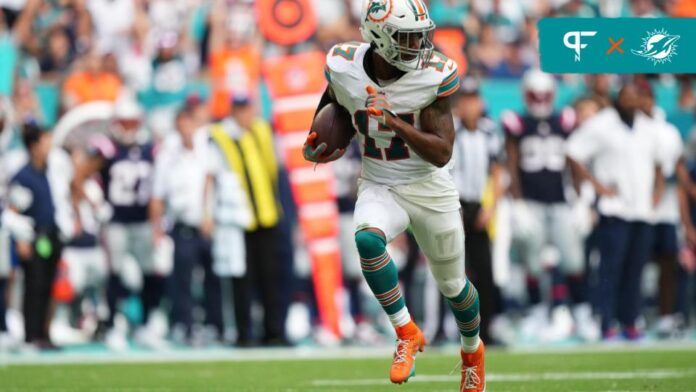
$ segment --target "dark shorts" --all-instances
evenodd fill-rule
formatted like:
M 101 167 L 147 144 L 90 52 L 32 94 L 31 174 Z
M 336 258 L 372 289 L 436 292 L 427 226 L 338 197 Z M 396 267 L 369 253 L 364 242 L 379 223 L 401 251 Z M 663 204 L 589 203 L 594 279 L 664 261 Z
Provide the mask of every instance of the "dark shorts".
M 654 240 L 653 245 L 653 255 L 676 255 L 678 252 L 677 226 L 673 224 L 660 223 L 653 225 L 653 236 Z

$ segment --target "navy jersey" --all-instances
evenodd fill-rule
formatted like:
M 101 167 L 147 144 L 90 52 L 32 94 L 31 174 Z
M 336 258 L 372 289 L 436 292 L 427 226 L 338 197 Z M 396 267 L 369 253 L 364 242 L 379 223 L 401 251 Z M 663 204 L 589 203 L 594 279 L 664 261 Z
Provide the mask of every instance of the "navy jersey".
M 28 203 L 16 203 L 21 205 L 15 205 L 21 214 L 34 219 L 35 229 L 40 230 L 52 230 L 56 229 L 55 212 L 55 208 L 46 171 L 41 171 L 34 168 L 31 164 L 27 164 L 15 175 L 10 184 L 10 193 L 15 192 L 15 187 L 22 188 L 22 193 L 26 192 Z
M 555 113 L 547 119 L 537 119 L 529 115 L 521 116 L 512 112 L 507 112 L 502 115 L 502 121 L 506 136 L 518 142 L 519 152 L 519 178 L 523 198 L 545 203 L 560 203 L 565 202 L 564 181 L 564 172 L 566 167 L 565 148 L 565 142 L 575 124 L 575 116 L 572 109 L 568 108 L 559 113 Z
M 101 172 L 106 199 L 113 208 L 113 214 L 112 221 L 120 223 L 136 223 L 148 221 L 148 206 L 151 196 L 154 157 L 153 146 L 149 144 L 130 146 L 116 144 L 113 157 L 109 157 Z

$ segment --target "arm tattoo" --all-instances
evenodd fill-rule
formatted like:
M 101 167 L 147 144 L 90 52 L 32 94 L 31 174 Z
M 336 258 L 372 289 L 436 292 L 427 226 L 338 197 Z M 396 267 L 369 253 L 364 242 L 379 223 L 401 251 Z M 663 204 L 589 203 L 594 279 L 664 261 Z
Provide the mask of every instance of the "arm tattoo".
M 453 118 L 451 112 L 451 106 L 449 97 L 445 97 L 443 98 L 439 98 L 421 112 L 421 127 L 423 132 L 437 134 L 440 136 L 444 136 L 449 133 L 454 133 L 454 129 Z

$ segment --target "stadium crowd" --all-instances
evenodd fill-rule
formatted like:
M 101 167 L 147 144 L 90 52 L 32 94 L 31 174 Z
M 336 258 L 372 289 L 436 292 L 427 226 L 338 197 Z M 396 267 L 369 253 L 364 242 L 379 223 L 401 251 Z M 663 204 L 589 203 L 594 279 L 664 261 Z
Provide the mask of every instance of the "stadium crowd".
M 204 345 L 229 341 L 241 346 L 286 346 L 312 339 L 321 344 L 339 344 L 342 338 L 369 345 L 390 338 L 391 328 L 364 284 L 350 228 L 361 156 L 356 142 L 334 168 L 343 276 L 341 338 L 323 327 L 289 178 L 269 114 L 274 104 L 267 91 L 260 65 L 265 58 L 315 50 L 327 51 L 336 43 L 361 39 L 357 28 L 362 0 L 313 0 L 317 31 L 302 44 L 288 46 L 273 42 L 261 33 L 254 0 L 0 0 L 0 348 L 18 348 L 21 341 L 41 349 L 96 340 L 115 350 L 127 349 L 130 337 L 139 345 L 157 349 L 171 344 Z M 696 150 L 690 149 L 696 104 L 691 76 L 548 75 L 538 71 L 536 22 L 544 16 L 696 16 L 694 2 L 674 0 L 587 1 L 579 0 L 430 0 L 431 16 L 438 26 L 465 33 L 457 46 L 467 74 L 451 105 L 458 129 L 452 171 L 460 191 L 467 238 L 467 272 L 481 293 L 482 339 L 492 343 L 637 340 L 644 337 L 681 338 L 691 331 L 696 292 Z M 458 334 L 412 237 L 406 234 L 389 244 L 408 300 L 427 334 L 436 341 L 455 340 Z M 511 82 L 508 110 L 494 113 L 489 82 Z M 74 124 L 65 132 L 52 131 L 61 122 Z M 560 91 L 573 91 L 562 103 Z

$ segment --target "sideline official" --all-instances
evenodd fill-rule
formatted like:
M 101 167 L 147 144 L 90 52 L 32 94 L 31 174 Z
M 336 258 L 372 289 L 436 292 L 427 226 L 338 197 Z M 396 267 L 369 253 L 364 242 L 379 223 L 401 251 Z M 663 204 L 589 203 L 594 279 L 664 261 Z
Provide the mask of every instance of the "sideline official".
M 34 236 L 33 240 L 23 239 L 16 239 L 16 250 L 21 262 L 24 274 L 23 311 L 25 330 L 25 341 L 41 349 L 55 348 L 49 337 L 51 291 L 56 272 L 57 263 L 60 258 L 62 245 L 59 239 L 59 231 L 56 221 L 56 212 L 48 177 L 48 158 L 51 147 L 51 134 L 45 131 L 35 124 L 26 124 L 22 133 L 24 143 L 29 155 L 29 161 L 11 180 L 9 191 L 9 208 L 20 214 L 33 220 L 34 224 Z
M 192 335 L 194 301 L 192 294 L 192 279 L 194 268 L 200 266 L 204 272 L 203 304 L 205 309 L 204 325 L 218 338 L 223 337 L 223 329 L 220 280 L 213 272 L 211 240 L 203 234 L 200 228 L 203 222 L 203 200 L 207 169 L 206 162 L 207 142 L 205 133 L 197 128 L 192 107 L 185 107 L 178 112 L 175 121 L 177 132 L 166 139 L 156 158 L 155 165 L 153 189 L 153 198 L 150 205 L 150 219 L 152 224 L 155 246 L 161 246 L 165 235 L 162 219 L 165 214 L 170 224 L 170 235 L 174 246 L 171 282 L 172 307 L 171 312 L 172 323 L 176 332 L 183 335 L 184 340 L 189 341 L 198 337 Z
M 248 97 L 234 97 L 230 117 L 211 127 L 212 148 L 209 154 L 209 176 L 214 177 L 229 171 L 235 173 L 243 191 L 244 201 L 251 213 L 251 218 L 245 227 L 246 265 L 245 273 L 232 279 L 235 313 L 238 332 L 237 345 L 246 346 L 255 344 L 255 337 L 252 333 L 251 305 L 254 293 L 258 292 L 264 311 L 262 344 L 267 345 L 288 345 L 284 330 L 284 317 L 278 288 L 280 283 L 280 264 L 277 252 L 280 232 L 278 226 L 281 215 L 281 210 L 278 195 L 278 174 L 271 129 L 266 122 L 256 118 L 255 109 Z
M 577 174 L 591 182 L 598 197 L 597 207 L 600 217 L 596 231 L 600 256 L 599 275 L 599 308 L 604 339 L 612 338 L 618 333 L 614 322 L 619 321 L 626 337 L 633 340 L 639 337 L 636 325 L 642 299 L 640 286 L 643 268 L 651 253 L 653 236 L 650 222 L 661 185 L 662 174 L 659 168 L 661 156 L 658 134 L 653 121 L 639 110 L 640 98 L 638 89 L 634 83 L 627 83 L 621 89 L 613 107 L 607 107 L 586 122 L 571 135 L 567 143 L 567 156 L 572 168 Z M 591 173 L 587 168 L 591 163 L 593 169 Z

